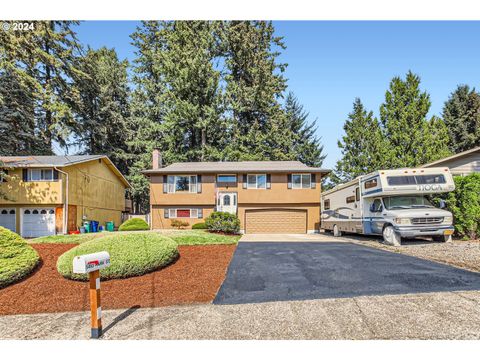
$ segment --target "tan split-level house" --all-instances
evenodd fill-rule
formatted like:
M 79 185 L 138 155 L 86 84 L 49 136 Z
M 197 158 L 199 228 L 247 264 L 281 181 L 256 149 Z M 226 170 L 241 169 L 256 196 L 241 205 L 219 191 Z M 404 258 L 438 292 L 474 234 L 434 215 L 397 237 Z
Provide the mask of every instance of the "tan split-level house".
M 195 162 L 175 163 L 163 168 L 158 166 L 158 154 L 154 155 L 153 169 L 143 171 L 150 179 L 151 224 L 153 229 L 170 229 L 172 219 L 186 220 L 191 225 L 204 221 L 215 210 L 237 214 L 240 220 L 241 233 L 309 233 L 318 232 L 320 220 L 320 208 L 321 178 L 330 171 L 324 169 L 307 166 L 297 161 L 251 161 L 229 162 Z
M 125 191 L 129 186 L 128 182 L 107 156 L 99 155 L 84 155 L 80 156 L 6 156 L 0 157 L 0 165 L 7 176 L 0 179 L 0 200 L 0 225 L 16 232 L 27 238 L 63 233 L 67 231 L 77 230 L 85 220 L 94 220 L 103 225 L 108 221 L 114 221 L 116 225 L 120 225 L 122 214 L 126 209 Z

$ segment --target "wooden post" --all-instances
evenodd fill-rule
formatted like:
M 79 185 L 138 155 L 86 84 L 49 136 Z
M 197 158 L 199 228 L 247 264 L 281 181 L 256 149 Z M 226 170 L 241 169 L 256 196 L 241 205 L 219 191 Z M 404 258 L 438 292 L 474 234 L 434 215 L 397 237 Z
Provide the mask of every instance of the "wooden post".
M 102 334 L 101 311 L 100 285 L 100 274 L 98 269 L 94 271 L 89 273 L 89 289 L 91 312 L 91 338 L 98 339 Z

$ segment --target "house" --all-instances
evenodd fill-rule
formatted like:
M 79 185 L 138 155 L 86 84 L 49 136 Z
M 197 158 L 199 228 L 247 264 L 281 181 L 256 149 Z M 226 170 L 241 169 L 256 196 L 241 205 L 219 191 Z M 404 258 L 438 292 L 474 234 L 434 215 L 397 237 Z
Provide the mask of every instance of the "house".
M 99 221 L 100 225 L 105 225 L 105 221 L 113 221 L 118 225 L 121 221 L 122 214 L 125 210 L 125 192 L 129 185 L 127 181 L 107 156 L 99 155 L 85 155 L 83 156 L 6 156 L 0 157 L 0 164 L 7 176 L 0 180 L 0 202 L 0 225 L 17 232 L 24 237 L 36 237 L 57 234 L 78 229 L 85 220 L 92 220 Z
M 191 225 L 202 222 L 214 211 L 221 211 L 235 214 L 239 217 L 241 231 L 245 233 L 311 233 L 319 231 L 320 213 L 321 178 L 330 171 L 324 169 L 307 166 L 297 161 L 251 161 L 229 162 L 195 162 L 175 163 L 163 168 L 158 166 L 158 154 L 154 154 L 153 168 L 143 172 L 150 179 L 150 194 L 152 229 L 171 229 L 171 219 L 183 219 Z
M 423 167 L 448 167 L 453 176 L 458 175 L 463 176 L 468 175 L 475 172 L 478 173 L 480 172 L 480 146 L 472 149 L 459 153 L 443 159 L 438 160 L 422 166 Z

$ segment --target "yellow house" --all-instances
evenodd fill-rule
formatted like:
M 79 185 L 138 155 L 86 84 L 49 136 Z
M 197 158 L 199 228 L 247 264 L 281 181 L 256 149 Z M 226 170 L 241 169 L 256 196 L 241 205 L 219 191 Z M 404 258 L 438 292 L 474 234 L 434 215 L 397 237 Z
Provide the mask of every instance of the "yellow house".
M 106 155 L 79 155 L 77 156 L 8 156 L 0 157 L 0 163 L 6 176 L 0 179 L 0 225 L 15 231 L 24 237 L 36 237 L 64 233 L 78 229 L 87 220 L 97 221 L 103 226 L 108 220 L 120 225 L 122 214 L 126 210 L 125 191 L 130 186 L 125 178 Z

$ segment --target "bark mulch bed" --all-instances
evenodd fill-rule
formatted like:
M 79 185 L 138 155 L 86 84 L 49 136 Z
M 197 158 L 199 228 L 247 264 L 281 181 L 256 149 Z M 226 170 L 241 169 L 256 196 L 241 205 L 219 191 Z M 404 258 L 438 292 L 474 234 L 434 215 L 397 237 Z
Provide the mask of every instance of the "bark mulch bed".
M 179 246 L 180 257 L 175 263 L 165 268 L 142 276 L 125 279 L 102 281 L 101 285 L 102 293 L 102 309 L 141 307 L 153 307 L 173 305 L 212 302 L 224 278 L 236 245 L 205 245 L 193 246 Z M 23 281 L 0 290 L 0 315 L 77 311 L 89 310 L 88 283 L 64 279 L 56 270 L 56 262 L 59 256 L 76 245 L 72 244 L 36 244 L 32 246 L 41 254 L 42 262 L 35 272 Z

